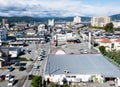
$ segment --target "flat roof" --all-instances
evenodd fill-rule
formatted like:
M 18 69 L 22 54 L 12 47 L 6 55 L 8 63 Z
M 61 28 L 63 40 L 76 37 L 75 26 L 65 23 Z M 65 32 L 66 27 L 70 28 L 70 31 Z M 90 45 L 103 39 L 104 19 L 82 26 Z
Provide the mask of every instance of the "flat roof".
M 66 70 L 70 72 L 70 74 L 100 74 L 106 77 L 120 77 L 120 70 L 114 65 L 107 60 L 103 55 L 99 54 L 88 54 L 72 55 L 54 55 L 50 54 L 48 58 L 48 59 L 45 72 L 46 76 L 48 74 L 54 74 L 52 75 L 61 74 L 65 74 L 65 72 Z

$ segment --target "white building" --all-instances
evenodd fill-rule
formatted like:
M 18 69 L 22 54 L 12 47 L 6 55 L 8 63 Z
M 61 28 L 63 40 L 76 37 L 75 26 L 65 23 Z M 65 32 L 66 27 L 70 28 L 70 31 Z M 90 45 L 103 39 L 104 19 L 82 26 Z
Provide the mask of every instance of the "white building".
M 31 36 L 36 34 L 36 31 L 32 29 L 28 29 L 27 31 L 26 29 L 26 35 Z
M 9 47 L 11 48 L 7 48 L 9 49 L 9 53 L 11 56 L 11 58 L 19 57 L 17 56 L 20 54 L 21 50 L 21 48 L 15 47 Z
M 114 26 L 114 28 L 119 28 L 120 26 L 120 22 L 112 22 Z
M 75 35 L 72 33 L 67 33 L 65 34 L 58 34 L 54 35 L 54 41 L 58 40 L 58 42 L 63 42 L 61 41 L 66 42 L 68 40 L 72 40 L 76 39 L 76 35 Z
M 84 55 L 86 54 L 74 55 L 53 55 L 53 54 L 48 56 L 48 60 L 46 66 L 44 70 L 45 70 L 45 75 L 44 73 L 45 80 L 49 80 L 50 82 L 54 82 L 59 84 L 61 85 L 65 82 L 69 83 L 67 84 L 73 83 L 88 82 L 92 80 L 94 84 L 95 81 L 96 82 L 102 84 L 109 78 L 118 78 L 119 81 L 120 74 L 120 70 L 117 68 L 112 64 L 105 58 L 104 57 L 103 55 L 99 54 L 88 54 Z
M 96 16 L 98 17 L 93 17 L 91 20 L 91 25 L 93 26 L 102 27 L 106 25 L 106 24 L 111 22 L 110 19 L 110 17 L 108 16 Z
M 45 29 L 45 24 L 39 24 L 38 27 L 38 31 L 42 31 L 40 30 Z
M 81 18 L 78 16 L 74 17 L 74 18 L 73 22 L 76 23 L 81 23 Z
M 49 27 L 50 26 L 54 26 L 54 19 L 49 19 L 48 22 Z
M 107 49 L 105 50 L 111 50 L 109 51 L 114 50 L 120 50 L 120 38 L 111 39 L 105 38 L 98 38 L 96 39 L 94 38 L 95 43 L 98 43 L 100 47 L 101 46 L 103 46 Z

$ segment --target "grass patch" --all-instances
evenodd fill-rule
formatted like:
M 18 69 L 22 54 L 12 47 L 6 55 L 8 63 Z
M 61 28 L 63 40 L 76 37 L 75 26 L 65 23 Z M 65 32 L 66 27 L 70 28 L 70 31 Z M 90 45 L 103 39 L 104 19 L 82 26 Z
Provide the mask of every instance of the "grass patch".
M 23 57 L 22 57 L 17 58 L 21 61 L 28 61 L 28 59 Z

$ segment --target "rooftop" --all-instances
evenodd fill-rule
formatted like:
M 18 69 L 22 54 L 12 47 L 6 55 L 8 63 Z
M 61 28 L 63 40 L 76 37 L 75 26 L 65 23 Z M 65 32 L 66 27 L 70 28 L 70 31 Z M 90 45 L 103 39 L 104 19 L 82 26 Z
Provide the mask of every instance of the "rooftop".
M 101 74 L 106 77 L 120 77 L 120 72 L 116 66 L 111 63 L 100 54 L 81 54 L 79 55 L 49 55 L 47 64 L 46 69 L 45 75 L 46 74 L 54 74 L 52 75 L 61 74 L 65 74 L 65 72 L 66 70 L 70 72 L 70 74 Z

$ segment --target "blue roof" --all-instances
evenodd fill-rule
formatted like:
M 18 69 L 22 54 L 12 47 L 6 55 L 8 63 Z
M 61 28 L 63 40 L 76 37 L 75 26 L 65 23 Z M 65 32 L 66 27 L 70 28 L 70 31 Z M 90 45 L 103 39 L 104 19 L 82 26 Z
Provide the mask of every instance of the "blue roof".
M 66 70 L 70 72 L 72 74 L 101 74 L 105 76 L 106 77 L 120 77 L 120 70 L 118 70 L 118 68 L 107 60 L 105 57 L 100 54 L 81 54 L 79 55 L 49 55 L 47 63 L 46 68 L 45 74 L 62 74 L 66 73 L 64 71 Z

